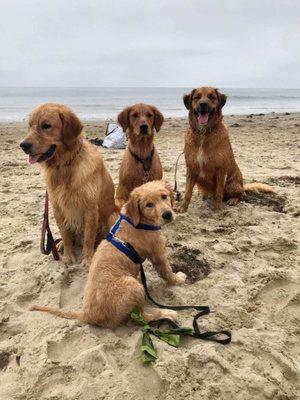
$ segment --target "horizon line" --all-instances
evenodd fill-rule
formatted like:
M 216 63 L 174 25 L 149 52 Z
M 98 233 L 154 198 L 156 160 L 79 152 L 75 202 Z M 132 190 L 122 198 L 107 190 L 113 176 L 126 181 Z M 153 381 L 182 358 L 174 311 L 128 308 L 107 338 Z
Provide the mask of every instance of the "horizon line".
M 94 88 L 101 89 L 158 89 L 186 89 L 194 87 L 192 86 L 89 86 L 34 86 L 18 86 L 14 85 L 10 86 L 6 85 L 4 86 L 0 86 L 1 90 L 3 88 L 57 88 L 62 89 L 73 88 L 84 89 L 88 88 L 90 89 Z M 226 86 L 216 85 L 223 89 L 278 89 L 292 89 L 296 90 L 300 89 L 300 87 L 244 87 L 236 86 L 238 87 L 230 86 Z

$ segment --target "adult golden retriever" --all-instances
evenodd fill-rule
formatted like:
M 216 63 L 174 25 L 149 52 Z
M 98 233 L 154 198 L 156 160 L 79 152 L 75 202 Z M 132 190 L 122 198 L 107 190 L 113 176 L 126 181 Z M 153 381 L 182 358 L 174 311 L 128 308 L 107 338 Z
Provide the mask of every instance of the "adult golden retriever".
M 120 209 L 128 199 L 131 191 L 145 182 L 162 179 L 163 174 L 160 159 L 157 151 L 153 143 L 154 135 L 154 131 L 159 132 L 164 120 L 162 113 L 156 107 L 145 104 L 135 104 L 124 109 L 118 116 L 118 121 L 127 135 L 129 142 L 123 157 L 119 172 L 119 184 L 116 193 L 116 203 Z
M 77 319 L 83 322 L 110 328 L 115 328 L 127 319 L 134 307 L 139 307 L 142 311 L 144 318 L 148 321 L 166 317 L 174 319 L 176 315 L 175 311 L 146 306 L 144 288 L 137 278 L 139 273 L 139 266 L 132 261 L 128 257 L 106 240 L 103 240 L 99 246 L 93 258 L 85 289 L 83 310 L 74 312 L 48 307 L 32 306 L 30 310 L 44 311 L 64 318 Z M 154 267 L 162 278 L 170 284 L 180 284 L 184 282 L 186 277 L 182 272 L 173 273 L 166 256 L 165 239 L 160 230 L 145 230 L 135 228 L 140 223 L 162 226 L 174 219 L 174 213 L 172 209 L 172 192 L 162 181 L 153 181 L 145 184 L 133 190 L 128 201 L 123 208 L 123 213 L 131 219 L 132 224 L 125 220 L 121 222 L 120 228 L 116 235 L 120 240 L 131 244 L 141 257 L 150 259 Z
M 42 170 L 53 211 L 62 238 L 63 260 L 68 263 L 76 260 L 73 246 L 76 238 L 82 239 L 82 264 L 89 265 L 95 250 L 95 246 L 108 229 L 111 222 L 110 218 L 116 209 L 114 199 L 114 188 L 112 180 L 97 149 L 85 139 L 82 133 L 82 124 L 76 115 L 67 107 L 63 105 L 48 103 L 39 106 L 30 113 L 29 120 L 29 129 L 27 135 L 19 146 L 28 154 L 30 163 L 38 163 Z
M 226 96 L 213 87 L 201 87 L 203 88 L 193 89 L 191 93 L 184 95 L 183 100 L 185 106 L 189 111 L 189 126 L 185 134 L 185 144 L 184 149 L 187 171 L 185 196 L 183 204 L 180 211 L 185 212 L 188 208 L 191 198 L 193 189 L 196 184 L 206 197 L 214 197 L 215 210 L 222 208 L 222 201 L 227 200 L 230 205 L 236 204 L 244 195 L 246 191 L 251 191 L 274 192 L 271 186 L 259 183 L 244 184 L 242 174 L 235 160 L 230 142 L 227 128 L 222 121 L 222 109 L 226 102 Z

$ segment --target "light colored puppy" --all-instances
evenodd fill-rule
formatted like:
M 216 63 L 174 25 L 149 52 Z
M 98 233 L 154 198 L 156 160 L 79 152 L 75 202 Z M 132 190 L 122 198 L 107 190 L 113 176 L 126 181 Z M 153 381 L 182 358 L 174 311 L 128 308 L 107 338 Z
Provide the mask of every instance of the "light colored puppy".
M 76 115 L 67 106 L 49 103 L 41 105 L 32 111 L 29 117 L 29 127 L 27 135 L 20 145 L 24 152 L 28 154 L 30 163 L 38 163 L 42 170 L 53 211 L 62 238 L 61 247 L 63 251 L 63 260 L 68 263 L 76 260 L 73 246 L 76 239 L 82 238 L 83 252 L 83 264 L 89 266 L 95 250 L 95 247 L 111 225 L 113 214 L 116 210 L 114 199 L 114 186 L 111 178 L 96 147 L 89 143 L 82 134 L 82 124 Z
M 105 239 L 99 246 L 92 261 L 85 289 L 83 310 L 74 312 L 66 311 L 49 307 L 33 306 L 30 310 L 45 311 L 64 318 L 77 319 L 83 322 L 110 328 L 115 328 L 127 319 L 134 307 L 139 307 L 142 311 L 144 318 L 148 321 L 166 317 L 174 319 L 176 315 L 175 311 L 146 306 L 144 288 L 137 278 L 139 273 L 139 266 L 132 261 L 118 249 Z M 140 223 L 156 225 L 161 226 L 173 220 L 175 215 L 172 209 L 172 192 L 162 181 L 153 181 L 134 189 L 123 209 L 124 214 L 131 219 L 134 226 L 124 219 L 121 223 L 120 228 L 116 235 L 120 239 L 131 244 L 141 257 L 150 259 L 154 267 L 162 278 L 170 284 L 180 284 L 185 282 L 186 275 L 181 272 L 174 274 L 166 257 L 165 239 L 160 230 L 145 230 L 134 228 Z

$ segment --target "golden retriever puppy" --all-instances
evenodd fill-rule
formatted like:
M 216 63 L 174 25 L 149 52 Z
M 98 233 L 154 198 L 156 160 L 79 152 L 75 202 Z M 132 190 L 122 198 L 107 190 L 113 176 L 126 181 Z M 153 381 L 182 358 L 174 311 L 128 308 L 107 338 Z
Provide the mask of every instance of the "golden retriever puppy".
M 139 307 L 142 311 L 144 318 L 148 321 L 166 317 L 174 319 L 176 315 L 175 311 L 156 308 L 146 305 L 144 288 L 138 279 L 139 271 L 139 265 L 135 263 L 110 242 L 104 239 L 99 246 L 93 258 L 85 288 L 83 309 L 81 311 L 71 312 L 49 307 L 32 306 L 30 310 L 44 311 L 64 318 L 77 319 L 82 322 L 110 328 L 115 328 L 127 319 L 134 307 Z M 172 207 L 172 192 L 162 181 L 154 181 L 145 184 L 133 190 L 128 201 L 123 208 L 125 218 L 121 220 L 120 226 L 114 237 L 133 246 L 141 258 L 150 260 L 160 276 L 170 284 L 179 284 L 184 283 L 186 276 L 182 272 L 173 273 L 166 256 L 165 239 L 160 230 L 147 230 L 139 224 L 148 224 L 160 227 L 174 219 L 174 213 Z
M 244 195 L 246 191 L 252 191 L 273 192 L 273 189 L 268 185 L 258 183 L 244 184 L 242 174 L 235 160 L 230 142 L 227 128 L 223 122 L 222 109 L 226 102 L 226 95 L 220 93 L 217 89 L 210 87 L 201 87 L 203 88 L 193 89 L 191 93 L 184 95 L 183 99 L 185 107 L 189 110 L 189 127 L 186 132 L 185 137 L 185 144 L 184 151 L 187 170 L 185 195 L 184 202 L 180 211 L 185 212 L 188 208 L 191 198 L 193 189 L 196 184 L 206 197 L 213 196 L 216 210 L 222 208 L 222 201 L 227 200 L 230 205 L 236 204 Z
M 116 193 L 116 203 L 120 210 L 128 199 L 131 191 L 145 182 L 162 179 L 162 168 L 159 156 L 153 143 L 154 135 L 154 131 L 159 132 L 164 120 L 162 113 L 156 107 L 145 104 L 135 104 L 124 109 L 118 116 L 118 121 L 127 135 L 129 142 L 124 154 L 120 168 L 119 175 L 119 184 Z
M 76 115 L 67 107 L 63 105 L 48 103 L 39 106 L 30 113 L 29 120 L 29 127 L 27 136 L 19 145 L 28 156 L 31 164 L 38 163 L 43 174 L 56 221 L 62 238 L 61 247 L 63 251 L 63 261 L 68 263 L 76 260 L 73 246 L 76 239 L 81 239 L 82 245 L 82 263 L 88 266 L 95 251 L 95 247 L 111 225 L 109 220 L 116 209 L 114 199 L 114 186 L 111 178 L 96 147 L 89 143 L 82 134 L 82 124 Z

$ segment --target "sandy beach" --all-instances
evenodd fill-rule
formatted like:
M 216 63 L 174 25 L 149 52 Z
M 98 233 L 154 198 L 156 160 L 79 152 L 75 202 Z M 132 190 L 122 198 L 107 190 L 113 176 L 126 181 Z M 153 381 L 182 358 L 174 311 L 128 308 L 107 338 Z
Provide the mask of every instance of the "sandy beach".
M 273 185 L 276 191 L 275 195 L 252 195 L 235 207 L 224 206 L 222 211 L 214 212 L 195 190 L 188 213 L 179 215 L 175 222 L 165 228 L 170 260 L 175 270 L 184 269 L 189 276 L 186 284 L 180 287 L 168 287 L 156 274 L 149 263 L 145 264 L 153 297 L 165 304 L 197 304 L 208 305 L 216 312 L 202 319 L 201 326 L 205 329 L 228 329 L 232 331 L 232 343 L 226 346 L 189 338 L 184 339 L 179 350 L 153 338 L 159 358 L 153 365 L 143 366 L 140 361 L 141 329 L 135 326 L 123 326 L 114 331 L 81 324 L 42 313 L 27 311 L 31 304 L 58 306 L 74 310 L 81 306 L 83 289 L 88 271 L 78 264 L 67 266 L 39 253 L 39 245 L 45 190 L 45 186 L 37 166 L 29 165 L 26 156 L 18 146 L 26 131 L 26 122 L 0 123 L 1 180 L 0 301 L 0 400 L 70 400 L 80 399 L 89 400 L 112 399 L 133 400 L 161 399 L 168 400 L 245 400 L 256 399 L 295 400 L 300 398 L 300 274 L 297 250 L 299 235 L 299 160 L 300 114 L 282 114 L 227 116 L 225 121 L 229 127 L 231 140 L 235 155 L 246 182 L 258 181 Z M 167 118 L 155 141 L 163 166 L 165 179 L 174 185 L 174 164 L 183 147 L 183 134 L 188 120 Z M 99 148 L 116 186 L 118 179 L 118 171 L 123 151 Z M 88 138 L 104 137 L 106 122 L 86 121 L 84 129 Z M 184 157 L 178 167 L 178 188 L 184 193 L 185 173 Z M 193 312 L 184 311 L 179 313 L 179 323 L 184 326 L 191 326 Z M 55 221 L 51 218 L 53 233 L 58 237 Z

